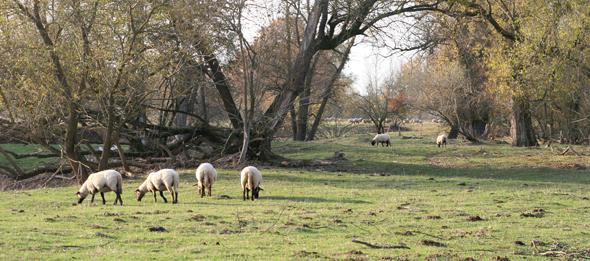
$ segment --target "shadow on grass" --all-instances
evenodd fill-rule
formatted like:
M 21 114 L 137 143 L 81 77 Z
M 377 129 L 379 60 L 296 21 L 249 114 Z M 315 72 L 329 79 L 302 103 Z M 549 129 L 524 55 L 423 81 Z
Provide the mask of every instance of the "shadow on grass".
M 590 172 L 586 170 L 556 169 L 547 167 L 535 168 L 513 168 L 507 169 L 443 167 L 437 166 L 365 161 L 358 163 L 348 161 L 320 169 L 324 171 L 333 173 L 331 177 L 322 176 L 314 177 L 300 177 L 296 175 L 280 175 L 271 178 L 280 181 L 320 184 L 327 183 L 336 187 L 359 188 L 389 187 L 401 189 L 425 185 L 423 177 L 434 178 L 438 181 L 448 178 L 462 178 L 474 180 L 485 180 L 503 182 L 503 185 L 519 187 L 523 183 L 530 183 L 534 182 L 545 183 L 590 185 Z M 415 180 L 415 185 L 398 186 L 393 180 L 389 181 L 388 177 L 397 177 L 415 176 L 420 178 Z M 378 179 L 357 180 L 353 181 L 345 176 L 341 178 L 340 173 L 349 173 L 374 177 Z M 318 167 L 308 167 L 307 171 L 317 171 Z M 289 168 L 300 170 L 302 168 Z
M 336 203 L 362 204 L 372 203 L 364 200 L 350 199 L 341 199 L 343 200 L 328 199 L 316 197 L 306 197 L 286 196 L 267 196 L 263 199 L 270 200 L 282 200 L 296 202 L 318 203 L 323 203 L 327 202 Z

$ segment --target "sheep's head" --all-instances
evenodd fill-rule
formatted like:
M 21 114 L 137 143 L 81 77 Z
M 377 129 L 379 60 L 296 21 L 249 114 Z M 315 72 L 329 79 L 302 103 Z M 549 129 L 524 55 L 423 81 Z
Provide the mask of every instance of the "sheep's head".
M 78 200 L 78 204 L 81 204 L 86 197 L 88 195 L 84 193 L 81 193 L 79 190 L 76 194 L 79 199 Z
M 141 200 L 146 193 L 141 191 L 142 190 L 136 189 L 136 192 L 135 190 L 137 201 L 141 201 Z
M 377 142 L 373 139 L 371 142 L 371 144 L 373 147 L 376 143 Z
M 259 192 L 263 190 L 261 187 L 257 187 L 253 189 L 252 192 L 252 196 L 254 199 L 258 199 L 259 197 Z

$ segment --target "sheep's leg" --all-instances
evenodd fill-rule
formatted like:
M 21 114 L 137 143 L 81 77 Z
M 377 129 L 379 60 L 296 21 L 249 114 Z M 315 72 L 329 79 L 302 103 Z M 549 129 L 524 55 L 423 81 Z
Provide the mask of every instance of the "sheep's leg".
M 121 196 L 121 192 L 119 191 L 115 191 L 116 195 L 116 198 L 114 204 L 115 206 L 119 200 L 121 207 L 123 204 Z
M 243 191 L 242 195 L 243 193 L 243 199 L 245 202 L 246 198 L 246 188 L 244 188 Z
M 116 192 L 117 197 L 115 201 L 115 206 L 118 198 L 119 201 L 121 206 L 123 205 L 123 204 L 121 196 L 121 192 Z
M 95 194 L 93 193 L 92 192 L 91 203 L 93 203 Z
M 157 195 L 155 191 L 153 191 L 154 202 L 157 202 Z
M 205 188 L 204 184 L 200 184 L 202 185 L 199 187 L 201 197 L 202 199 L 205 195 Z
M 208 186 L 208 195 L 210 198 L 212 194 L 211 189 L 212 191 L 212 186 L 210 183 Z
M 106 203 L 106 201 L 104 197 L 104 192 L 100 192 L 100 193 L 102 200 L 104 206 Z
M 163 191 L 159 191 L 160 195 L 163 199 L 166 204 L 167 202 L 167 200 L 163 194 Z
M 175 202 L 173 203 L 178 203 L 178 192 L 175 191 L 174 194 L 175 192 Z
M 172 198 L 172 203 L 175 204 L 177 203 L 177 199 L 176 195 L 177 195 L 174 187 L 172 186 L 166 186 L 167 191 L 171 194 Z

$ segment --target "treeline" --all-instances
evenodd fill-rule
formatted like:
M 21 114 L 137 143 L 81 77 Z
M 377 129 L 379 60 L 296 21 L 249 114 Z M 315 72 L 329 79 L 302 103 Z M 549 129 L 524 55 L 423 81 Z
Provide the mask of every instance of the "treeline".
M 588 137 L 588 25 L 588 5 L 583 1 L 405 1 L 356 0 L 352 1 L 315 1 L 283 0 L 270 5 L 257 1 L 236 0 L 216 1 L 154 0 L 105 1 L 98 0 L 9 0 L 0 2 L 0 116 L 5 141 L 19 140 L 44 146 L 46 155 L 61 156 L 81 183 L 90 172 L 113 167 L 145 166 L 147 157 L 191 161 L 196 157 L 228 157 L 240 162 L 251 159 L 270 160 L 279 158 L 272 153 L 271 142 L 281 127 L 290 125 L 295 140 L 314 140 L 323 117 L 335 116 L 343 107 L 378 113 L 371 119 L 381 133 L 388 115 L 405 113 L 411 107 L 435 114 L 446 121 L 454 132 L 479 140 L 494 128 L 510 128 L 515 146 L 534 146 L 538 137 L 579 143 Z M 420 51 L 424 59 L 412 61 L 382 92 L 374 85 L 369 93 L 386 99 L 354 95 L 350 91 L 351 79 L 341 75 L 353 44 L 361 39 L 378 40 L 398 37 L 391 51 Z M 15 178 L 27 176 L 18 166 L 2 166 L 1 173 Z

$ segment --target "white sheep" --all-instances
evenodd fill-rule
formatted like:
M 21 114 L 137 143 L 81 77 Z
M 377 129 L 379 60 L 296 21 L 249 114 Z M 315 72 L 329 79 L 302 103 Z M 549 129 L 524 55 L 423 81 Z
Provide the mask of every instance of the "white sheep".
M 249 166 L 242 169 L 240 176 L 243 195 L 243 200 L 249 199 L 253 200 L 259 198 L 259 191 L 264 190 L 260 186 L 262 179 L 262 174 L 257 168 L 252 166 Z M 249 196 L 249 191 L 252 191 L 252 197 Z
M 155 172 L 150 173 L 146 179 L 139 187 L 136 191 L 136 197 L 139 202 L 148 191 L 153 193 L 154 199 L 156 203 L 157 201 L 156 191 L 159 191 L 160 196 L 162 197 L 165 203 L 168 203 L 167 199 L 163 196 L 163 191 L 167 190 L 172 196 L 173 200 L 173 204 L 178 203 L 178 197 L 179 175 L 175 170 L 171 169 L 163 169 Z
M 385 143 L 389 148 L 390 144 L 391 146 L 390 137 L 388 134 L 384 133 L 385 134 L 378 134 L 372 139 L 371 144 L 373 147 L 376 143 L 380 143 L 383 147 Z
M 91 203 L 94 201 L 94 197 L 97 192 L 100 192 L 101 198 L 102 196 L 103 206 L 106 202 L 104 196 L 104 192 L 114 191 L 116 194 L 116 198 L 114 204 L 115 206 L 119 200 L 121 206 L 123 203 L 121 198 L 122 188 L 122 177 L 120 173 L 114 170 L 106 170 L 91 174 L 83 184 L 79 190 L 76 194 L 79 197 L 78 204 L 82 203 L 88 194 L 92 194 Z
M 198 192 L 201 196 L 201 198 L 205 196 L 205 189 L 207 188 L 208 192 L 207 196 L 211 196 L 212 185 L 216 181 L 217 177 L 217 173 L 215 169 L 212 164 L 208 163 L 204 163 L 199 165 L 199 166 L 196 170 L 197 185 Z
M 445 134 L 441 134 L 437 137 L 436 142 L 437 146 L 439 147 L 443 146 L 446 147 L 447 141 L 447 135 Z

